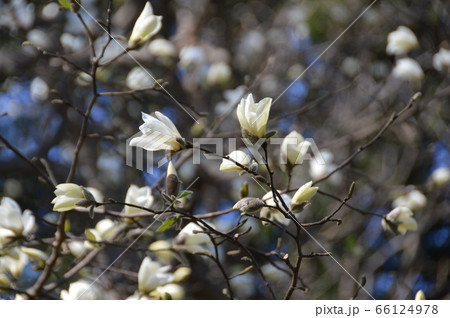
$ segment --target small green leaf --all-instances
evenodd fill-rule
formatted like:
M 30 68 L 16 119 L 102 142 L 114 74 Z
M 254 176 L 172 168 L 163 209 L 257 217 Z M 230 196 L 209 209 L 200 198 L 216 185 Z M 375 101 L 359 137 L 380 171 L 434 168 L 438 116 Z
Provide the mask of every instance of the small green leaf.
M 171 219 L 167 219 L 156 231 L 157 233 L 165 231 L 167 229 L 177 221 L 177 218 L 169 218 Z
M 72 6 L 70 2 L 71 1 L 63 0 L 58 0 L 58 3 L 64 8 L 68 10 L 72 10 Z
M 193 194 L 193 191 L 189 191 L 185 190 L 181 192 L 177 197 L 177 199 L 181 199 L 182 198 Z

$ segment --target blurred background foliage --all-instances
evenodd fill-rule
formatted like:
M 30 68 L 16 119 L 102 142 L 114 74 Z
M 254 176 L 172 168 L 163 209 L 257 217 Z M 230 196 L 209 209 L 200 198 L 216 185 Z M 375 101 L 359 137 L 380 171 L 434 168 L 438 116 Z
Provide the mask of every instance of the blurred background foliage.
M 450 48 L 450 3 L 446 1 L 379 0 L 344 34 L 339 36 L 371 2 L 354 0 L 263 1 L 153 0 L 154 13 L 163 16 L 163 28 L 156 37 L 169 40 L 173 47 L 157 54 L 146 45 L 130 54 L 158 79 L 168 83 L 166 88 L 176 99 L 202 113 L 201 123 L 207 127 L 239 99 L 243 86 L 251 86 L 256 99 L 282 96 L 273 104 L 268 129 L 276 129 L 280 138 L 295 129 L 315 141 L 320 151 L 329 151 L 329 163 L 339 164 L 379 131 L 394 111 L 400 111 L 417 90 L 424 95 L 407 115 L 388 130 L 379 141 L 359 155 L 350 165 L 331 178 L 319 184 L 321 189 L 343 199 L 351 182 L 357 182 L 350 204 L 363 210 L 385 214 L 391 210 L 393 199 L 415 187 L 426 195 L 428 204 L 414 212 L 420 229 L 404 236 L 390 237 L 383 233 L 379 218 L 361 215 L 344 207 L 340 214 L 342 225 L 330 224 L 311 230 L 311 234 L 356 278 L 367 277 L 366 288 L 378 299 L 410 299 L 421 288 L 430 299 L 450 299 L 450 234 L 448 186 L 434 187 L 429 178 L 436 169 L 450 166 L 449 139 L 449 74 L 432 69 L 432 57 L 441 47 Z M 0 134 L 29 158 L 46 158 L 58 182 L 64 181 L 70 168 L 82 118 L 78 112 L 85 110 L 91 95 L 90 81 L 71 65 L 21 43 L 28 41 L 50 53 L 62 54 L 82 68 L 89 69 L 90 53 L 85 32 L 73 13 L 59 9 L 57 2 L 13 0 L 0 2 L 0 115 Z M 160 111 L 170 117 L 187 140 L 203 135 L 204 130 L 166 95 L 151 90 L 143 93 L 100 97 L 93 109 L 88 131 L 89 137 L 82 151 L 75 182 L 101 190 L 105 197 L 123 199 L 129 184 L 153 186 L 165 172 L 165 166 L 146 173 L 125 164 L 126 140 L 138 131 L 142 112 Z M 219 173 L 219 160 L 203 160 L 201 165 L 194 165 L 188 160 L 177 170 L 186 188 L 198 175 L 190 210 L 195 214 L 231 208 L 238 199 L 241 182 L 248 181 L 252 197 L 265 194 L 249 177 L 238 178 L 235 173 Z M 2 148 L 0 152 L 0 195 L 11 197 L 41 217 L 56 218 L 50 203 L 54 195 L 37 178 L 35 172 L 8 149 Z M 304 259 L 300 275 L 309 292 L 295 292 L 294 299 L 348 299 L 357 291 L 354 281 L 328 257 Z M 401 81 L 391 75 L 396 58 L 386 54 L 386 38 L 400 25 L 408 26 L 416 35 L 421 46 L 408 55 L 421 64 L 425 75 L 420 84 Z M 193 273 L 185 285 L 188 299 L 221 298 L 222 279 L 214 265 L 199 257 L 190 257 Z M 129 56 L 125 55 L 99 72 L 99 91 L 123 91 L 153 84 L 152 79 L 128 75 L 137 65 Z M 146 1 L 113 1 L 112 34 L 127 37 Z M 263 227 L 255 220 L 250 220 L 254 229 L 245 239 L 250 246 L 267 251 L 275 247 L 277 237 L 284 235 L 274 227 Z M 266 298 L 262 282 L 252 272 L 232 280 L 238 298 Z M 317 220 L 333 211 L 340 202 L 318 194 L 301 217 L 304 221 Z M 133 290 L 128 279 L 115 272 L 100 282 L 106 287 L 115 285 L 114 297 L 127 297 Z M 227 138 L 241 137 L 234 111 L 218 128 L 216 136 Z M 289 276 L 267 265 L 268 278 L 281 298 L 289 282 Z M 105 21 L 108 1 L 82 0 L 83 5 L 93 17 Z M 295 169 L 290 188 L 298 187 L 313 178 L 309 161 Z M 142 252 L 129 252 L 116 266 L 137 271 Z M 71 232 L 78 234 L 96 223 L 87 217 L 73 214 Z M 99 46 L 106 40 L 105 33 L 86 13 L 80 10 Z M 287 180 L 277 166 L 277 147 L 272 147 L 273 163 L 279 188 L 285 188 Z M 218 227 L 236 223 L 240 213 L 234 212 L 214 219 Z M 101 262 L 106 264 L 121 252 L 120 248 L 108 247 L 101 255 Z M 304 251 L 322 252 L 321 248 L 305 234 Z M 114 42 L 106 52 L 104 62 L 121 53 L 121 47 Z M 226 257 L 225 264 L 229 269 L 244 268 L 237 257 Z M 51 237 L 54 229 L 40 221 L 38 236 Z M 216 63 L 228 66 L 221 76 L 207 76 Z M 285 237 L 283 251 L 289 253 L 295 246 Z M 143 238 L 142 247 L 154 240 L 154 234 Z M 173 238 L 175 229 L 164 234 Z M 359 298 L 370 297 L 360 291 Z M 28 280 L 36 275 L 30 271 Z

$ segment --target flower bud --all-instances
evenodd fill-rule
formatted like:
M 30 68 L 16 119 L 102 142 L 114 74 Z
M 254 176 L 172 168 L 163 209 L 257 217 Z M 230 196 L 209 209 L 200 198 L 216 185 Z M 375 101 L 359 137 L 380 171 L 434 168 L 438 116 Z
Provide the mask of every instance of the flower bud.
M 170 198 L 172 195 L 176 196 L 178 195 L 180 187 L 180 183 L 174 166 L 170 160 L 167 170 L 166 183 L 166 193 Z
M 265 203 L 261 199 L 257 198 L 248 197 L 240 200 L 233 206 L 233 208 L 245 213 L 255 212 L 264 207 Z
M 160 30 L 162 25 L 162 16 L 155 16 L 150 2 L 147 2 L 142 12 L 136 22 L 133 28 L 131 35 L 129 39 L 128 45 L 130 49 L 136 48 L 144 43 L 148 40 Z

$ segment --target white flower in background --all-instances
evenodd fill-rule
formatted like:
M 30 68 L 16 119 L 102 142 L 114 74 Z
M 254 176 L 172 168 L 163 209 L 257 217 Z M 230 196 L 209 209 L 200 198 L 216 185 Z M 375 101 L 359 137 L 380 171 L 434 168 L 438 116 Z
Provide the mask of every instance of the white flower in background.
M 409 208 L 405 207 L 397 207 L 391 211 L 386 215 L 386 219 L 392 223 L 392 225 L 388 223 L 385 219 L 382 219 L 382 226 L 386 231 L 397 232 L 403 235 L 409 230 L 412 231 L 416 231 L 418 228 L 417 222 L 413 217 L 413 212 Z
M 90 192 L 94 198 L 96 202 L 104 202 L 104 196 L 101 192 L 101 191 L 93 187 L 86 187 L 86 190 Z
M 297 190 L 292 199 L 290 203 L 291 207 L 292 212 L 301 212 L 304 208 L 308 202 L 317 192 L 319 188 L 320 187 L 312 187 L 312 181 L 306 183 Z
M 159 57 L 170 58 L 175 56 L 176 54 L 176 49 L 174 45 L 170 41 L 165 39 L 160 38 L 154 40 L 149 43 L 148 48 L 149 52 L 153 55 Z
M 145 70 L 138 66 L 135 66 L 128 74 L 126 80 L 126 86 L 131 89 L 134 90 L 139 90 L 151 88 L 155 83 L 155 81 L 152 77 L 149 72 Z
M 333 162 L 334 156 L 330 151 L 326 150 L 321 150 L 320 153 L 323 161 L 319 160 L 320 159 L 316 157 L 308 163 L 310 164 L 309 170 L 309 174 L 312 180 L 317 180 L 325 176 L 332 171 L 337 167 Z M 339 184 L 341 180 L 341 173 L 338 171 L 332 175 L 329 179 L 331 183 L 335 184 Z
M 434 55 L 433 58 L 432 63 L 434 68 L 438 71 L 443 71 L 450 72 L 450 50 L 444 49 L 445 48 L 440 48 L 439 52 Z
M 85 248 L 84 243 L 85 242 L 77 241 L 72 241 L 66 244 L 71 254 L 76 257 L 79 257 L 85 253 L 87 249 Z
M 207 73 L 206 78 L 206 83 L 208 86 L 221 85 L 225 84 L 230 80 L 232 75 L 232 71 L 229 65 L 225 63 L 221 62 L 217 63 L 215 63 L 210 66 Z
M 85 38 L 81 36 L 77 36 L 67 32 L 61 35 L 59 39 L 60 42 L 66 52 L 76 52 L 82 50 L 86 45 Z
M 232 159 L 243 166 L 247 167 L 250 164 L 251 158 L 249 155 L 244 152 L 240 150 L 237 150 L 232 152 L 227 156 L 231 159 Z M 239 171 L 243 170 L 241 167 L 237 166 L 234 162 L 227 159 L 223 159 L 219 169 L 222 171 L 226 172 L 233 171 Z
M 48 257 L 46 253 L 38 249 L 34 248 L 25 247 L 21 247 L 21 251 L 33 259 L 37 261 L 42 264 L 46 261 Z
M 27 40 L 33 44 L 33 45 L 42 49 L 46 49 L 47 50 L 51 48 L 52 44 L 52 39 L 50 38 L 48 33 L 42 30 L 38 29 L 31 29 L 27 34 Z
M 82 279 L 77 281 L 70 284 L 68 290 L 62 290 L 59 297 L 63 300 L 97 300 L 102 298 L 102 292 L 95 283 L 91 285 L 89 281 Z
M 148 248 L 151 251 L 156 255 L 159 260 L 162 260 L 168 263 L 172 261 L 174 257 L 174 253 L 171 251 L 172 245 L 169 241 L 163 240 L 159 240 L 150 244 Z
M 419 290 L 419 292 L 418 290 L 415 296 L 415 300 L 426 300 L 425 293 L 424 294 L 423 290 Z
M 310 142 L 304 140 L 302 135 L 296 131 L 292 131 L 284 138 L 281 147 L 281 164 L 289 164 L 293 166 L 296 165 L 302 164 L 303 160 L 303 157 L 307 152 L 311 144 Z
M 23 271 L 25 267 L 29 262 L 29 256 L 23 252 L 21 247 L 13 247 L 15 248 L 5 249 L 4 251 L 4 255 L 0 257 L 0 276 L 2 272 L 7 275 L 11 275 L 15 278 L 19 277 Z
M 443 186 L 450 182 L 450 168 L 448 167 L 442 167 L 433 171 L 433 172 L 430 177 L 431 181 L 434 186 L 439 187 Z
M 85 188 L 76 184 L 70 183 L 63 183 L 56 186 L 56 190 L 53 192 L 56 196 L 51 202 L 54 206 L 53 210 L 59 212 L 63 212 L 68 211 L 80 206 L 86 207 L 94 204 L 95 200 L 92 194 Z
M 194 67 L 204 63 L 205 61 L 205 56 L 202 48 L 197 46 L 187 46 L 183 48 L 182 49 L 179 54 L 179 60 L 180 60 L 179 64 L 184 67 Z
M 35 222 L 35 218 L 30 210 L 26 210 L 22 212 L 17 202 L 10 198 L 4 196 L 0 203 L 0 247 L 4 244 L 10 242 L 13 238 L 23 236 L 28 236 L 34 232 L 36 227 Z
M 139 206 L 146 208 L 151 208 L 154 201 L 154 197 L 152 196 L 152 192 L 151 187 L 147 186 L 139 187 L 135 185 L 130 185 L 126 194 L 125 203 L 133 204 Z M 138 208 L 129 206 L 124 206 L 124 214 L 132 214 L 144 211 Z
M 275 208 L 263 207 L 260 212 L 260 216 L 285 225 L 289 225 L 290 219 L 286 218 L 279 210 Z M 274 200 L 272 191 L 268 191 L 262 198 L 266 205 L 276 207 L 276 204 Z M 288 205 L 291 200 L 290 196 L 286 194 L 280 194 L 285 204 Z M 283 204 L 282 204 L 277 196 L 278 203 L 280 207 L 284 210 Z M 262 221 L 263 225 L 268 225 L 268 222 Z
M 412 210 L 416 210 L 421 209 L 425 207 L 427 203 L 427 199 L 425 195 L 421 192 L 418 190 L 413 190 L 404 195 L 400 196 L 394 200 L 392 204 L 394 208 L 395 207 L 404 206 Z
M 243 134 L 244 138 L 248 135 L 253 136 L 260 138 L 264 137 L 272 100 L 271 98 L 265 98 L 260 101 L 261 102 L 255 103 L 252 94 L 248 94 L 247 98 L 242 98 L 242 99 L 237 108 L 237 116 L 240 124 L 243 130 Z
M 396 30 L 388 34 L 388 43 L 386 48 L 386 52 L 390 55 L 400 55 L 405 54 L 418 47 L 419 43 L 414 33 L 408 28 L 404 26 L 399 26 Z
M 410 58 L 404 58 L 397 60 L 396 64 L 392 72 L 393 76 L 402 80 L 413 82 L 418 82 L 423 79 L 424 75 L 423 71 L 420 65 L 414 60 Z
M 163 286 L 159 286 L 154 290 L 150 293 L 150 296 L 156 299 L 166 300 L 180 300 L 184 299 L 184 298 L 185 293 L 183 287 L 177 284 L 168 284 Z
M 113 237 L 116 231 L 116 226 L 115 222 L 109 219 L 103 219 L 96 224 L 95 228 L 91 229 L 86 229 L 85 232 L 86 238 L 89 240 L 84 242 L 84 247 L 91 250 L 99 247 L 95 242 L 107 241 Z
M 133 138 L 130 142 L 130 146 L 136 146 L 149 151 L 167 150 L 174 153 L 184 148 L 183 139 L 175 126 L 171 120 L 160 112 L 155 112 L 156 117 L 151 116 L 142 112 L 142 116 L 144 123 L 139 128 L 142 133 L 141 136 Z
M 191 222 L 184 227 L 178 234 L 174 240 L 174 247 L 184 249 L 191 253 L 205 250 L 199 246 L 201 245 L 206 244 L 211 244 L 211 241 L 208 235 L 204 233 L 204 229 L 195 223 Z
M 31 98 L 33 102 L 40 102 L 45 101 L 48 97 L 49 92 L 49 88 L 47 84 L 44 80 L 39 77 L 35 77 L 31 83 L 30 88 L 30 92 Z
M 171 267 L 170 265 L 164 266 L 155 261 L 152 261 L 150 257 L 145 257 L 140 267 L 138 274 L 138 288 L 140 292 L 145 293 L 149 293 L 154 290 L 159 286 L 165 285 L 173 281 L 173 275 L 169 271 Z
M 130 48 L 134 48 L 141 45 L 147 41 L 161 29 L 162 23 L 162 16 L 155 16 L 150 2 L 147 2 L 142 12 L 136 21 L 129 39 L 128 46 Z

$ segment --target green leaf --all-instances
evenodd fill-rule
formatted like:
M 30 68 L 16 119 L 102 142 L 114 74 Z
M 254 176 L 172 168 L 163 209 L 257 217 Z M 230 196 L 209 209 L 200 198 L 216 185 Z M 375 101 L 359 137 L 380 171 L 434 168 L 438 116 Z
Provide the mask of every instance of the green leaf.
M 181 199 L 182 198 L 193 194 L 193 191 L 189 191 L 185 190 L 181 192 L 177 197 L 177 199 Z
M 71 1 L 63 0 L 58 0 L 58 3 L 64 8 L 68 10 L 72 10 L 72 6 L 70 2 Z
M 165 231 L 167 229 L 177 221 L 177 218 L 169 218 L 171 219 L 167 219 L 156 231 L 157 233 Z

